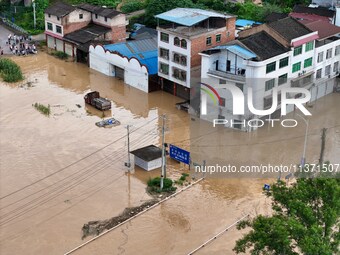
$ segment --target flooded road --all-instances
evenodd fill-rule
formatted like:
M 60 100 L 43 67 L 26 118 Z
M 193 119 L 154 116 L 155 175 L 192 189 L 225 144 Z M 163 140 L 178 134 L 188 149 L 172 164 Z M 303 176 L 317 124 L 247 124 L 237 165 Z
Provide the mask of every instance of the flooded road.
M 37 56 L 12 58 L 22 67 L 26 81 L 16 85 L 0 84 L 0 160 L 1 164 L 0 195 L 0 254 L 62 254 L 86 241 L 81 239 L 81 228 L 87 221 L 110 218 L 122 212 L 125 207 L 136 206 L 151 197 L 145 192 L 146 181 L 151 177 L 159 175 L 159 171 L 146 172 L 138 169 L 131 175 L 127 174 L 124 165 L 127 159 L 126 125 L 131 125 L 131 150 L 151 144 L 160 145 L 161 114 L 167 114 L 166 141 L 187 149 L 195 150 L 197 140 L 207 142 L 211 139 L 218 139 L 205 124 L 201 124 L 200 133 L 190 135 L 191 119 L 186 113 L 175 108 L 175 104 L 183 100 L 161 91 L 147 94 L 125 85 L 120 81 L 90 70 L 87 66 L 59 60 L 40 52 Z M 184 254 L 190 251 L 247 213 L 269 213 L 269 202 L 260 193 L 265 179 L 210 179 L 200 183 L 158 207 L 79 250 L 74 254 Z M 300 126 L 293 131 L 286 131 L 281 128 L 263 129 L 250 134 L 223 130 L 218 132 L 230 146 L 222 150 L 230 160 L 238 161 L 244 155 L 253 162 L 273 158 L 296 162 L 302 150 L 302 140 L 272 143 L 273 140 L 304 136 L 304 128 Z M 318 101 L 312 110 L 311 131 L 307 157 L 317 161 L 320 145 L 320 127 L 330 127 L 327 134 L 325 158 L 339 164 L 340 146 L 340 94 L 333 94 Z M 103 117 L 103 113 L 84 105 L 83 95 L 95 89 L 113 102 L 112 110 L 104 113 L 105 117 L 112 116 L 120 121 L 122 125 L 109 129 L 98 128 L 94 124 Z M 240 233 L 232 229 L 232 236 L 227 233 L 215 243 L 204 248 L 199 254 L 233 254 L 231 249 Z M 184 171 L 188 172 L 187 167 L 168 159 L 168 174 L 175 179 Z M 31 106 L 36 102 L 51 106 L 51 117 L 45 117 Z M 258 144 L 261 140 L 269 143 L 256 145 L 256 150 L 246 144 L 251 143 Z M 235 147 L 235 141 L 246 145 Z

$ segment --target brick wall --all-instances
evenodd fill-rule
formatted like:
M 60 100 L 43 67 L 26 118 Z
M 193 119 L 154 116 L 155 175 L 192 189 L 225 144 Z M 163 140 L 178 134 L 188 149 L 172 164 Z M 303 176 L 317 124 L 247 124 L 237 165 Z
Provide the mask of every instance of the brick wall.
M 124 26 L 115 26 L 110 29 L 112 29 L 111 36 L 110 40 L 115 43 L 118 42 L 124 42 L 126 39 L 126 27 Z
M 228 42 L 235 40 L 235 25 L 236 17 L 233 17 L 228 19 L 226 23 L 226 27 L 214 30 L 194 38 L 191 41 L 191 67 L 200 66 L 201 64 L 201 57 L 199 53 L 210 48 L 212 48 L 219 45 L 222 45 Z M 216 35 L 219 35 L 217 34 L 221 34 L 221 40 L 220 42 L 216 42 Z M 209 45 L 205 44 L 208 37 L 211 37 L 211 44 Z
M 69 33 L 73 32 L 87 26 L 90 22 L 91 21 L 83 21 L 85 22 L 69 23 L 64 25 L 63 27 L 64 31 L 64 35 L 68 34 Z

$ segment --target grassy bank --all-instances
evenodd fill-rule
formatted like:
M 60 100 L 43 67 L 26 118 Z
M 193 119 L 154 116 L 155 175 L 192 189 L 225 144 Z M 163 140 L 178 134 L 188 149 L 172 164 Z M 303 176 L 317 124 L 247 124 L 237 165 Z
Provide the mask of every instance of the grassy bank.
M 5 82 L 17 82 L 23 80 L 24 77 L 23 76 L 20 68 L 15 62 L 11 60 L 6 58 L 2 58 L 1 60 L 0 58 L 0 75 Z

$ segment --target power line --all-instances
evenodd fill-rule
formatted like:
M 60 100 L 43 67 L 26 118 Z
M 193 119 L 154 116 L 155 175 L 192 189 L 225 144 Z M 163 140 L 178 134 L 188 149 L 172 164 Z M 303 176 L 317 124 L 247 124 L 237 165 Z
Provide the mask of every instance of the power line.
M 2 197 L 0 197 L 0 200 L 10 196 L 17 193 L 42 181 L 52 176 L 65 170 L 74 165 L 75 165 L 84 160 L 101 151 L 115 143 L 121 140 L 127 136 L 125 135 L 108 144 L 97 150 L 78 160 L 46 176 L 23 187 L 6 195 Z M 129 133 L 132 133 L 139 129 L 140 128 L 145 126 L 156 119 L 158 119 L 158 117 L 155 118 L 147 122 L 139 128 L 132 131 Z
M 110 185 L 116 181 L 114 181 L 107 184 L 102 185 L 100 189 L 94 190 L 94 192 L 90 193 L 90 195 L 86 197 L 70 207 L 60 212 L 49 218 L 48 219 L 41 222 L 35 225 L 36 226 L 41 224 L 45 222 L 50 220 L 55 217 L 70 209 L 77 204 L 78 204 L 84 201 L 88 198 L 97 193 L 101 190 L 108 187 Z M 30 230 L 32 228 L 27 228 L 27 229 L 16 235 L 13 235 L 6 238 L 0 241 L 1 242 L 10 238 L 12 238 L 10 239 L 16 238 L 20 236 Z M 51 208 L 55 206 L 60 203 L 58 203 L 53 205 L 48 208 L 43 209 L 45 210 Z M 116 179 L 118 179 L 125 175 L 123 175 L 118 178 Z M 83 194 L 81 195 L 75 197 L 79 197 L 83 195 Z M 115 176 L 117 174 L 115 174 L 111 176 Z M 18 221 L 22 221 L 24 219 L 22 219 Z M 148 138 L 144 138 L 143 140 L 147 139 Z M 20 217 L 19 215 L 18 217 Z
M 69 186 L 64 188 L 62 187 L 65 185 L 62 185 L 54 189 L 48 193 L 42 195 L 11 211 L 6 213 L 1 217 L 5 217 L 9 215 L 13 216 L 0 223 L 0 225 L 3 225 L 37 208 L 41 205 L 46 203 L 50 201 L 54 198 L 77 186 L 96 174 L 106 169 L 107 166 L 111 166 L 109 161 L 108 163 L 88 176 L 75 183 L 74 183 Z M 14 215 L 12 214 L 21 209 L 23 209 L 27 206 L 32 204 L 34 202 L 38 202 L 38 203 Z M 58 193 L 53 195 L 54 196 L 48 197 L 48 196 L 55 192 L 59 192 Z M 39 199 L 44 198 L 46 197 L 48 198 L 44 199 L 46 200 L 39 201 Z M 141 141 L 149 139 L 148 137 L 143 137 L 145 138 Z M 121 155 L 119 159 L 121 159 L 125 156 Z M 63 188 L 63 189 L 62 190 L 58 190 L 59 187 Z M 114 159 L 117 160 L 117 157 Z M 137 141 L 140 142 L 141 140 Z

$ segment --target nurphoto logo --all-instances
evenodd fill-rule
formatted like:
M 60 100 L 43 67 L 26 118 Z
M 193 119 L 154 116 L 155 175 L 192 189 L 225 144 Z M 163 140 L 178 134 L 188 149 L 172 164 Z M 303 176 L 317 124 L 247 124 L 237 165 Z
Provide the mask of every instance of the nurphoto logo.
M 232 96 L 232 109 L 227 109 L 232 111 L 232 115 L 245 116 L 245 106 L 247 106 L 250 113 L 257 117 L 272 115 L 277 109 L 280 102 L 281 117 L 287 115 L 287 107 L 290 105 L 300 110 L 305 116 L 311 116 L 311 114 L 304 105 L 306 103 L 311 99 L 311 94 L 309 90 L 304 88 L 293 88 L 289 87 L 280 89 L 280 95 L 276 87 L 272 89 L 272 100 L 271 107 L 267 109 L 256 109 L 253 102 L 254 98 L 253 88 L 248 85 L 246 96 L 240 88 L 232 84 L 227 84 L 215 86 L 214 87 L 205 83 L 201 83 L 200 94 L 201 99 L 200 102 L 200 110 L 201 116 L 208 115 L 208 95 L 214 106 L 222 106 L 223 100 L 217 90 L 224 89 L 228 90 Z M 247 125 L 250 127 L 260 127 L 264 125 L 264 121 L 269 122 L 273 127 L 275 121 L 280 121 L 277 119 L 268 119 L 259 118 L 255 119 L 249 119 L 240 121 L 236 124 L 242 124 Z M 213 119 L 213 126 L 230 124 L 232 127 L 235 121 L 234 119 L 228 120 L 224 118 L 220 119 Z M 283 127 L 293 127 L 297 126 L 297 121 L 294 119 L 286 119 L 280 122 Z M 301 98 L 292 98 L 290 94 L 299 94 Z M 247 105 L 244 103 L 246 99 Z M 281 100 L 279 101 L 279 95 Z

